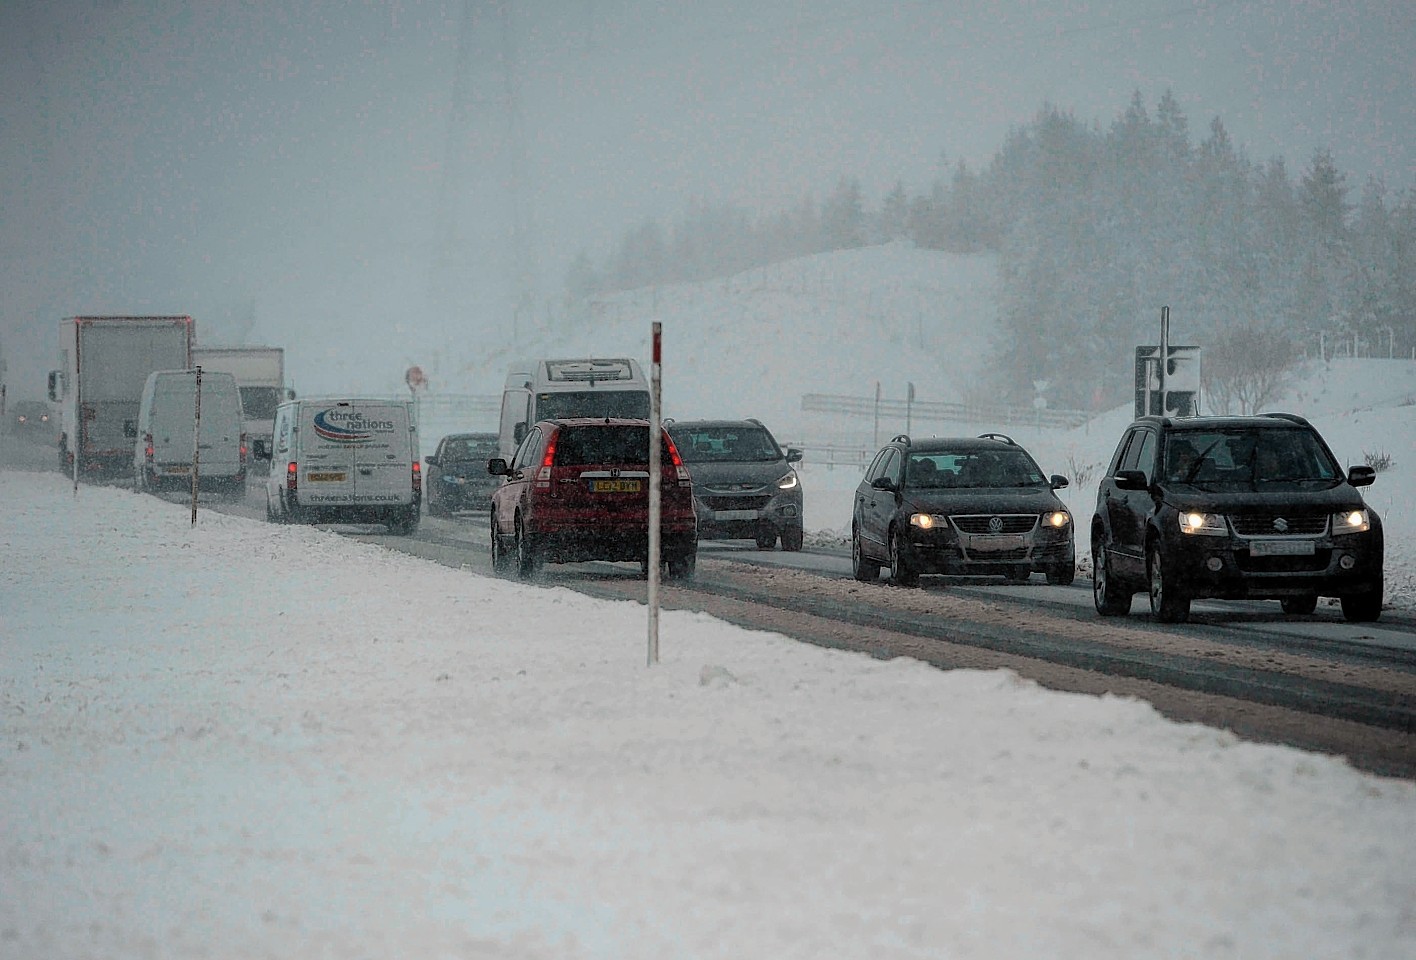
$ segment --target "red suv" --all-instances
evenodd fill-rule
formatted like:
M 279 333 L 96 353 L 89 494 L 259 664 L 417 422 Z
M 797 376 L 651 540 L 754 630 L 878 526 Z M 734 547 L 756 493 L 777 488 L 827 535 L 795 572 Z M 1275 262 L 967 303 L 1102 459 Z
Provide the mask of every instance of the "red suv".
M 491 496 L 491 556 L 494 569 L 500 572 L 513 568 L 523 579 L 534 575 L 544 562 L 563 563 L 589 560 L 638 561 L 646 571 L 648 563 L 649 424 L 646 419 L 578 418 L 540 421 L 533 426 L 518 447 L 510 464 L 500 457 L 488 461 L 488 473 L 506 480 Z M 696 563 L 697 537 L 691 477 L 668 433 L 661 430 L 661 555 L 672 579 L 691 576 Z

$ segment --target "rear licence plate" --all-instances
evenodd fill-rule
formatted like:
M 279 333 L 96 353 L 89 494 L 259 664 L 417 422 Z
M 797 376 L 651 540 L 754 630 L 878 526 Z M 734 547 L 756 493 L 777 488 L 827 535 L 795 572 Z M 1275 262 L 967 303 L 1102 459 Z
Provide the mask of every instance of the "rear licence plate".
M 313 472 L 308 474 L 306 479 L 311 482 L 343 482 L 346 478 L 347 474 L 343 472 Z
M 171 466 L 164 468 L 164 473 L 171 475 L 188 475 L 190 472 L 190 467 L 186 466 Z
M 590 491 L 596 493 L 636 493 L 641 491 L 641 481 L 636 479 L 631 480 L 615 479 L 606 480 L 598 479 L 593 479 L 588 482 Z
M 1306 556 L 1315 554 L 1316 550 L 1315 542 L 1309 540 L 1256 540 L 1249 543 L 1250 556 Z

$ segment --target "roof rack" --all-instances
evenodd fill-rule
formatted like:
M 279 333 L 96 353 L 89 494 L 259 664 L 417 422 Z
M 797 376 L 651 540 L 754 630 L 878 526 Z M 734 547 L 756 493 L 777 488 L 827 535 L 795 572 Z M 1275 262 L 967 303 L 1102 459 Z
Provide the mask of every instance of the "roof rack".
M 997 440 L 1015 446 L 1018 444 L 1009 436 L 1001 433 L 992 432 L 988 432 L 979 435 L 979 439 L 984 439 Z
M 910 438 L 907 434 L 902 433 L 895 436 L 891 439 L 890 443 L 899 443 L 901 442 L 908 446 L 911 443 Z

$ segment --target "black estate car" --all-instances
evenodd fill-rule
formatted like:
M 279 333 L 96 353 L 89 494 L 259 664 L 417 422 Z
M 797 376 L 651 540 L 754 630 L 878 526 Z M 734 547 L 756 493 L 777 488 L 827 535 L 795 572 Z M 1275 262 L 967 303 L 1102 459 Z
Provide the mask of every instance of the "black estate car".
M 1069 584 L 1073 581 L 1075 556 L 1072 517 L 1055 492 L 1069 484 L 1060 474 L 1047 477 L 1027 451 L 1007 436 L 989 433 L 977 438 L 936 438 L 913 440 L 905 435 L 896 436 L 878 452 L 857 489 L 853 509 L 852 534 L 853 571 L 857 580 L 874 581 L 882 566 L 889 566 L 892 583 L 913 586 L 921 574 L 1000 575 L 1021 582 L 1040 570 L 1051 584 Z
M 1344 471 L 1316 429 L 1300 416 L 1278 413 L 1256 416 L 1192 417 L 1143 417 L 1127 427 L 1101 483 L 1091 529 L 1095 607 L 1103 616 L 1129 613 L 1133 593 L 1148 589 L 1153 616 L 1166 623 L 1187 620 L 1192 598 L 1279 599 L 1285 613 L 1312 614 L 1319 596 L 1337 596 L 1348 621 L 1377 620 L 1383 601 L 1383 537 L 1380 519 L 1356 489 L 1373 483 L 1376 471 L 1363 464 Z
M 771 549 L 779 540 L 784 551 L 799 551 L 803 543 L 802 484 L 792 464 L 801 461 L 802 451 L 791 447 L 783 451 L 769 430 L 758 419 L 671 421 L 664 424 L 692 475 L 699 536 L 705 539 L 754 539 L 759 549 Z
M 487 462 L 498 453 L 498 435 L 494 433 L 458 433 L 447 435 L 441 439 L 433 455 L 423 458 L 426 466 L 424 488 L 428 514 L 445 516 L 457 511 L 470 510 L 489 510 L 491 493 L 501 485 L 500 479 L 487 474 Z

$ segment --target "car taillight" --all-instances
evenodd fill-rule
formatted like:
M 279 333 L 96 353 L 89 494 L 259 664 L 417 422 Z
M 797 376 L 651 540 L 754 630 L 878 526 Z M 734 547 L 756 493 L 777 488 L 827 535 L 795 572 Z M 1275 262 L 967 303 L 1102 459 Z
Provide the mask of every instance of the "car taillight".
M 666 432 L 664 438 L 671 463 L 675 470 L 677 482 L 680 487 L 691 486 L 691 477 L 672 438 Z
M 552 433 L 547 442 L 540 468 L 537 474 L 537 487 L 548 487 L 551 476 L 551 472 L 558 437 L 558 433 Z
M 419 461 L 415 460 L 412 463 L 411 477 L 412 481 L 412 489 L 415 496 L 420 495 L 422 486 L 421 465 Z
M 154 460 L 155 452 L 153 436 L 150 432 L 144 435 L 145 451 L 145 459 L 149 464 Z
M 240 435 L 239 452 L 240 462 L 243 467 L 247 463 L 248 449 L 247 434 L 243 431 Z
M 286 473 L 286 483 L 287 491 L 292 494 L 296 493 L 298 484 L 298 466 L 297 462 L 288 462 Z

